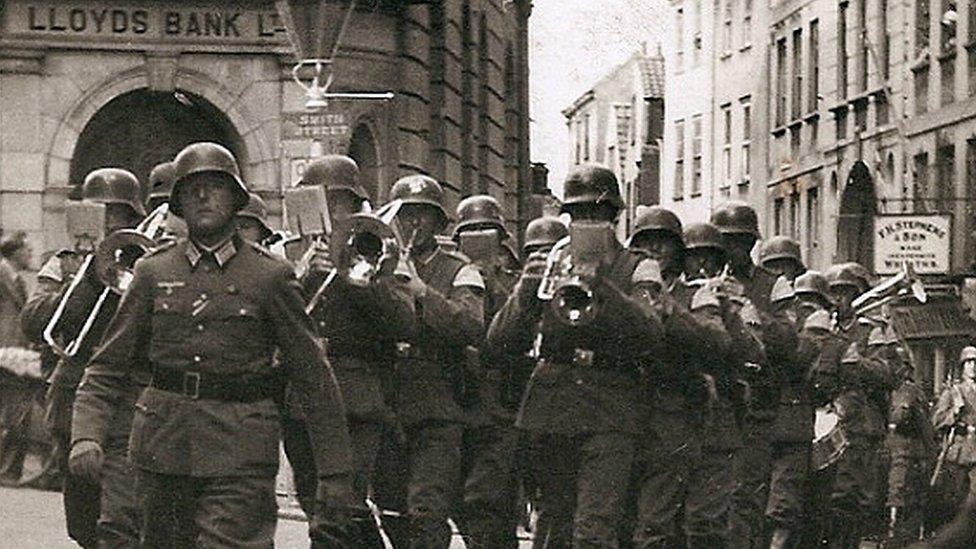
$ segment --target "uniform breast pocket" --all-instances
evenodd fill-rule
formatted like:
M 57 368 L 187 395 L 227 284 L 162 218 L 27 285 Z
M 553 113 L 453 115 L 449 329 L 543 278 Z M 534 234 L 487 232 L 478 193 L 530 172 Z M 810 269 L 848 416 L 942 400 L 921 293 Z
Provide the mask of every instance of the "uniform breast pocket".
M 152 325 L 154 338 L 166 341 L 183 341 L 188 320 L 185 313 L 185 309 L 178 297 L 170 295 L 154 297 Z
M 255 302 L 244 299 L 232 299 L 218 305 L 213 312 L 220 324 L 221 331 L 227 344 L 225 351 L 235 356 L 239 353 L 250 354 L 266 348 L 268 339 L 271 335 L 265 323 Z

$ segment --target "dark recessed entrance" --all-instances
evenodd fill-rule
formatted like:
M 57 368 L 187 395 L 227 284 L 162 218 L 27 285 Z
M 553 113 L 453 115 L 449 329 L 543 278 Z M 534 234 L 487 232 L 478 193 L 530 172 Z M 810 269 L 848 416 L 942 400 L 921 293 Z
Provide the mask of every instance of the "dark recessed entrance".
M 873 222 L 877 206 L 875 186 L 868 168 L 863 162 L 858 161 L 853 166 L 848 177 L 840 202 L 840 212 L 837 235 L 837 253 L 839 261 L 855 261 L 873 271 Z
M 79 138 L 70 163 L 70 184 L 78 190 L 86 175 L 92 170 L 103 167 L 121 167 L 132 171 L 145 186 L 150 171 L 156 164 L 173 159 L 184 146 L 197 141 L 215 141 L 227 147 L 237 156 L 239 163 L 244 164 L 242 140 L 225 114 L 202 97 L 185 91 L 172 92 L 155 92 L 143 89 L 120 95 L 101 108 L 88 122 Z
M 373 203 L 379 202 L 379 164 L 376 143 L 371 130 L 364 124 L 360 124 L 355 128 L 350 141 L 349 154 L 357 163 L 360 169 L 360 181 Z

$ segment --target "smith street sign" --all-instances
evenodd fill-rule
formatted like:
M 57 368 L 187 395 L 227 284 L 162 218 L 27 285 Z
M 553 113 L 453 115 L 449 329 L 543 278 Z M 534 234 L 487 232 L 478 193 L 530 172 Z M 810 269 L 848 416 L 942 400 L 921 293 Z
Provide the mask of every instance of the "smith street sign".
M 874 220 L 874 271 L 879 274 L 897 273 L 905 262 L 909 262 L 918 274 L 946 274 L 950 269 L 951 229 L 952 221 L 951 216 L 946 214 L 902 214 L 897 215 L 877 215 Z

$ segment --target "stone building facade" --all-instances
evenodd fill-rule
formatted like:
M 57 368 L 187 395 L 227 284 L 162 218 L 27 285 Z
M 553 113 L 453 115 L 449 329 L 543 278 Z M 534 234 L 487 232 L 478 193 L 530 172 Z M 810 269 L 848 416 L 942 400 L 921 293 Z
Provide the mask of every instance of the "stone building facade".
M 322 140 L 326 152 L 350 153 L 363 167 L 364 182 L 374 202 L 383 202 L 394 179 L 407 173 L 425 172 L 444 182 L 452 205 L 464 195 L 485 191 L 500 199 L 514 228 L 523 225 L 534 213 L 528 143 L 528 1 L 462 0 L 455 2 L 414 2 L 360 1 L 336 58 L 332 91 L 392 91 L 391 101 L 332 101 L 327 108 L 311 115 L 304 108 L 304 92 L 290 78 L 294 58 L 274 2 L 264 0 L 139 2 L 10 0 L 0 8 L 0 222 L 5 230 L 26 230 L 38 254 L 67 245 L 64 223 L 64 204 L 91 169 L 107 166 L 127 167 L 144 180 L 153 164 L 170 159 L 187 143 L 204 139 L 222 142 L 237 154 L 248 185 L 269 200 L 275 220 L 279 218 L 281 192 L 298 180 L 309 157 L 309 138 Z

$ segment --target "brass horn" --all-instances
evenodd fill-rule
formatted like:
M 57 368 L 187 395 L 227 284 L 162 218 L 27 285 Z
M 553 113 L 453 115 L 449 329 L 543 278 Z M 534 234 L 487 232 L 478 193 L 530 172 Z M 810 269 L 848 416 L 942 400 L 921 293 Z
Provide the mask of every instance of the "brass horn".
M 904 262 L 900 272 L 884 280 L 880 283 L 857 297 L 851 302 L 854 317 L 864 317 L 870 313 L 897 299 L 910 295 L 920 303 L 926 303 L 927 295 L 923 283 L 918 278 L 910 263 Z
M 390 225 L 372 214 L 361 213 L 350 216 L 339 223 L 333 237 L 336 266 L 341 276 L 349 283 L 356 286 L 367 286 L 378 276 L 392 273 L 399 257 L 399 244 L 396 236 Z
M 132 269 L 136 261 L 151 249 L 160 240 L 166 238 L 167 227 L 166 222 L 169 215 L 168 204 L 163 204 L 153 211 L 134 229 L 123 229 L 106 236 L 85 259 L 62 298 L 45 328 L 43 335 L 44 340 L 56 354 L 66 358 L 76 356 L 88 336 L 110 293 L 123 294 L 133 278 Z M 70 341 L 62 331 L 60 324 L 67 304 L 81 282 L 87 276 L 94 276 L 105 286 L 78 333 Z M 64 346 L 60 341 L 69 341 Z
M 608 224 L 599 222 L 577 222 L 570 225 L 571 236 L 563 238 L 553 246 L 549 253 L 546 266 L 537 294 L 540 300 L 547 301 L 556 319 L 565 324 L 573 327 L 586 325 L 593 321 L 599 313 L 599 304 L 594 294 L 591 283 L 595 279 L 599 265 L 605 261 L 612 246 L 613 233 Z

